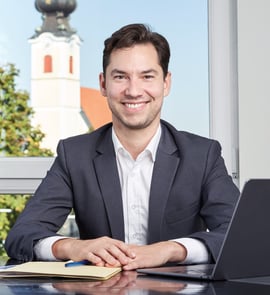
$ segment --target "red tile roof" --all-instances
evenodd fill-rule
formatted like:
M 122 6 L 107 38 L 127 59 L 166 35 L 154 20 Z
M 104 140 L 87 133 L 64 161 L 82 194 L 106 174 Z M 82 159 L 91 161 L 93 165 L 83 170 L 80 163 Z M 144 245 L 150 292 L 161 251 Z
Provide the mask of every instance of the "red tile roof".
M 111 122 L 111 112 L 107 104 L 107 99 L 103 96 L 100 93 L 100 91 L 92 88 L 81 87 L 81 107 L 84 113 L 88 119 L 92 128 L 96 129 L 109 122 Z

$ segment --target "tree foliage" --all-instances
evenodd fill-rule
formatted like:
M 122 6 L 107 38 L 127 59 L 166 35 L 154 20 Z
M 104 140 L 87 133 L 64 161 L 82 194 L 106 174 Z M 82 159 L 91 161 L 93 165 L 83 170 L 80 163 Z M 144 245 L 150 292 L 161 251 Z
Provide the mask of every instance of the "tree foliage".
M 41 148 L 41 142 L 45 135 L 40 129 L 31 125 L 31 120 L 34 114 L 33 110 L 29 105 L 29 94 L 25 91 L 16 90 L 16 79 L 19 75 L 19 70 L 12 64 L 8 64 L 0 67 L 0 156 L 8 157 L 9 156 L 53 156 L 53 153 L 49 149 Z M 14 223 L 18 215 L 24 207 L 29 197 L 28 195 L 0 195 L 0 208 L 5 209 L 11 209 L 10 213 L 4 212 L 0 212 L 0 256 L 5 254 L 3 244 L 9 230 Z
M 33 109 L 28 105 L 29 101 L 29 94 L 25 91 L 18 91 L 16 88 L 15 78 L 19 75 L 19 70 L 12 64 L 7 64 L 9 65 L 0 68 L 0 133 L 0 154 L 4 156 L 51 156 L 52 152 L 48 149 L 41 148 L 40 144 L 45 135 L 37 128 L 31 126 L 31 119 L 34 113 Z

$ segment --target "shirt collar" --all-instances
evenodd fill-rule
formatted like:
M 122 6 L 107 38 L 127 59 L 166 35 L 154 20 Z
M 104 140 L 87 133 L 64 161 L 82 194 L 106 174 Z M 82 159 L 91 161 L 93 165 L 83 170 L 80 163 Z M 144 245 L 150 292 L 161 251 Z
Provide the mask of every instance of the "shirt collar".
M 156 156 L 156 154 L 158 146 L 161 136 L 161 126 L 159 125 L 157 130 L 155 134 L 143 152 L 146 151 L 147 151 L 151 154 L 152 160 L 154 163 Z M 115 151 L 117 154 L 120 150 L 124 150 L 127 152 L 126 150 L 121 143 L 116 135 L 116 134 L 113 127 L 112 128 L 112 139 Z

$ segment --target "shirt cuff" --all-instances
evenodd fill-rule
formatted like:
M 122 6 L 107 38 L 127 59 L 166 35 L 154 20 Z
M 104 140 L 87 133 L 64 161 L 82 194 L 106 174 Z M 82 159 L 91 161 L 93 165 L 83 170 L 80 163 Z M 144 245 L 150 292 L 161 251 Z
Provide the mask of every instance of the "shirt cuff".
M 191 238 L 181 238 L 177 239 L 171 240 L 183 245 L 186 249 L 187 251 L 187 255 L 184 261 L 180 262 L 186 264 L 191 264 L 208 263 L 210 260 L 210 255 L 204 243 L 197 239 Z
M 68 237 L 58 236 L 53 236 L 42 239 L 41 239 L 35 244 L 34 249 L 34 253 L 37 260 L 52 261 L 57 261 L 58 259 L 53 255 L 52 250 L 52 245 L 58 240 L 67 238 Z

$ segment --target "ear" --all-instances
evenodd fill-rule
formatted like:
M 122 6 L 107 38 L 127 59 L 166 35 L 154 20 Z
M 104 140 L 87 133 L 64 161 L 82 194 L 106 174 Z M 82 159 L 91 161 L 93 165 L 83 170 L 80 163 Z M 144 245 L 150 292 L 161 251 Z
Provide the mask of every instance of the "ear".
M 104 73 L 100 73 L 99 76 L 99 81 L 100 91 L 102 95 L 106 97 L 107 95 L 105 81 Z
M 171 72 L 168 72 L 164 80 L 164 97 L 168 96 L 170 92 L 171 86 Z

